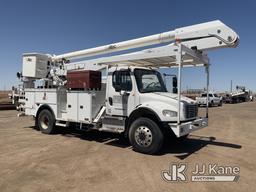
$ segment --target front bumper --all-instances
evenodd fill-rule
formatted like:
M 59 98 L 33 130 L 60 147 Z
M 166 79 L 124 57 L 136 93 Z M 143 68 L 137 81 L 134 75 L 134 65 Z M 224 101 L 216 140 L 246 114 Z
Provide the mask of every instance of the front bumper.
M 195 120 L 179 124 L 179 125 L 176 123 L 168 123 L 169 126 L 173 131 L 176 136 L 179 137 L 186 135 L 192 132 L 203 128 L 208 126 L 208 118 L 203 117 L 205 118 L 200 117 L 200 118 L 195 119 Z
M 206 105 L 206 101 L 198 101 L 197 104 L 200 105 Z

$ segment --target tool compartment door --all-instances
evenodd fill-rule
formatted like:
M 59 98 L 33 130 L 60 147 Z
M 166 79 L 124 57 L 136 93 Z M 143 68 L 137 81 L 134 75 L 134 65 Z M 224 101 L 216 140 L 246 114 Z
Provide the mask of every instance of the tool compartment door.
M 91 122 L 92 120 L 92 93 L 78 93 L 78 119 L 81 123 L 82 120 L 82 122 L 87 121 Z
M 35 92 L 26 91 L 25 94 L 25 108 L 33 109 L 32 108 L 34 107 L 35 101 Z
M 74 92 L 71 92 L 67 93 L 67 117 L 69 121 L 73 121 L 77 122 L 78 118 L 78 108 L 77 110 L 78 102 L 78 93 Z

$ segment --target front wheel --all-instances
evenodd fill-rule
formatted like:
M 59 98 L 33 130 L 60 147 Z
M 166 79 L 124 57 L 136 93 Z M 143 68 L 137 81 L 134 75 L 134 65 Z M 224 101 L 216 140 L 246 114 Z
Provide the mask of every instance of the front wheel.
M 161 149 L 163 142 L 163 134 L 159 127 L 155 122 L 148 118 L 140 118 L 136 120 L 132 123 L 132 124 L 129 131 L 129 138 L 130 142 L 133 147 L 134 150 L 138 152 L 148 154 L 152 154 L 156 153 Z
M 45 109 L 41 111 L 38 116 L 36 120 L 36 123 L 41 132 L 46 134 L 50 134 L 54 133 L 55 129 L 55 119 L 53 115 L 49 110 Z

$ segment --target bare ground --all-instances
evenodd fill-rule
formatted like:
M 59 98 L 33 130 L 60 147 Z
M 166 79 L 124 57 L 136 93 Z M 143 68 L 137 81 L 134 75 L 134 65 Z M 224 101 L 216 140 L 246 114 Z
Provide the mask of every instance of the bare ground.
M 0 89 L 0 110 L 9 110 L 7 109 L 11 110 L 16 108 L 15 107 L 12 103 L 12 101 L 9 97 L 8 94 L 12 92 L 10 91 L 1 91 Z
M 11 101 L 8 97 L 8 93 L 9 95 L 10 91 L 1 91 L 0 89 L 0 105 L 3 104 L 10 103 Z
M 54 135 L 48 135 L 42 134 L 33 128 L 34 122 L 31 117 L 17 117 L 17 111 L 0 111 L 0 191 L 6 192 L 13 191 L 36 192 L 47 191 L 130 191 L 191 191 L 255 191 L 256 165 L 256 102 L 230 105 L 210 109 L 210 126 L 194 133 L 183 142 L 173 141 L 167 142 L 159 155 L 151 156 L 134 152 L 127 142 L 117 135 L 97 132 L 82 132 L 71 129 L 63 129 Z M 238 182 L 218 182 L 213 183 L 205 182 L 167 183 L 161 177 L 161 171 L 167 169 L 172 162 L 185 162 L 189 165 L 188 178 L 196 163 L 216 163 L 220 165 L 240 166 L 240 177 Z

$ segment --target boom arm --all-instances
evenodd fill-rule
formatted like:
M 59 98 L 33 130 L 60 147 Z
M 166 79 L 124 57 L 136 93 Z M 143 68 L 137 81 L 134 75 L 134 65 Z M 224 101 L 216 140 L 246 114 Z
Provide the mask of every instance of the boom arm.
M 188 47 L 202 51 L 219 48 L 226 47 L 236 47 L 238 43 L 239 39 L 238 35 L 231 29 L 220 21 L 218 20 L 209 22 L 181 28 L 171 31 L 158 34 L 135 39 L 116 43 L 97 47 L 68 53 L 54 56 L 52 56 L 52 61 L 55 62 L 66 60 L 78 59 L 83 58 L 110 53 L 136 48 L 168 42 L 177 41 L 183 42 Z
M 62 82 L 60 78 L 56 77 L 65 76 L 67 71 L 71 70 L 80 69 L 101 70 L 105 66 L 95 65 L 95 62 L 88 62 L 80 64 L 78 63 L 66 64 L 71 60 L 85 58 L 102 55 L 108 53 L 110 53 L 153 45 L 170 42 L 179 42 L 189 48 L 203 52 L 211 49 L 215 49 L 227 47 L 235 47 L 238 45 L 239 39 L 238 35 L 231 29 L 220 21 L 218 20 L 190 26 L 176 29 L 172 31 L 130 40 L 116 43 L 78 51 L 68 53 L 59 55 L 53 55 L 33 53 L 23 54 L 23 62 L 22 77 L 24 77 L 29 87 L 33 86 L 32 82 L 37 79 L 42 79 L 52 77 L 56 83 Z M 122 58 L 124 61 L 125 55 L 121 56 L 117 57 L 105 57 L 97 61 L 103 63 L 107 61 L 109 62 Z M 158 52 L 159 51 L 156 47 L 154 51 Z M 193 51 L 192 55 L 197 53 Z

